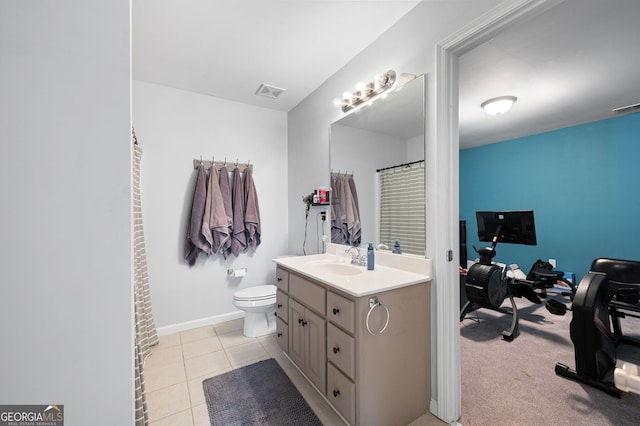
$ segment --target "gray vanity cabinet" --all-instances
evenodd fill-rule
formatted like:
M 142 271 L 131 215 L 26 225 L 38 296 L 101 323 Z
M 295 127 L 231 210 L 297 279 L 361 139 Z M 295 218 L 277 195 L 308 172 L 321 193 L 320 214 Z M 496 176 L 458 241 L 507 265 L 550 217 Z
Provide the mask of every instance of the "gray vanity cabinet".
M 284 349 L 289 357 L 350 425 L 383 426 L 408 424 L 428 411 L 431 385 L 430 336 L 430 285 L 428 281 L 382 291 L 373 295 L 354 296 L 334 287 L 288 271 L 288 350 Z M 384 305 L 375 305 L 375 299 Z

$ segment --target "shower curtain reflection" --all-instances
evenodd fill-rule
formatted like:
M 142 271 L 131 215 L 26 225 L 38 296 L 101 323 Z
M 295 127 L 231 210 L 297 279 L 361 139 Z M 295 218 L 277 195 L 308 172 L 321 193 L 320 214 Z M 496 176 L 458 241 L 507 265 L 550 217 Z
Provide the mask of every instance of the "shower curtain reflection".
M 360 215 L 357 191 L 354 179 L 352 174 L 331 173 L 331 185 L 332 189 L 331 210 L 331 243 L 348 244 L 352 246 L 359 246 L 361 243 L 361 234 Z
M 380 228 L 380 242 L 390 247 L 394 245 L 395 240 L 399 240 L 404 252 L 419 255 L 425 255 L 425 189 L 424 160 L 378 170 L 380 193 L 380 208 L 379 212 Z

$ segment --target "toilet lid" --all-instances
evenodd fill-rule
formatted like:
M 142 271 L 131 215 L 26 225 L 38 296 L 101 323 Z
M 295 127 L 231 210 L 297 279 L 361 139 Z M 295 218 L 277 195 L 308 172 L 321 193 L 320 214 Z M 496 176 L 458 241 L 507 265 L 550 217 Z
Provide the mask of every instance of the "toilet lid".
M 246 288 L 238 291 L 234 293 L 234 299 L 239 300 L 262 300 L 275 297 L 277 289 L 275 285 L 260 285 Z

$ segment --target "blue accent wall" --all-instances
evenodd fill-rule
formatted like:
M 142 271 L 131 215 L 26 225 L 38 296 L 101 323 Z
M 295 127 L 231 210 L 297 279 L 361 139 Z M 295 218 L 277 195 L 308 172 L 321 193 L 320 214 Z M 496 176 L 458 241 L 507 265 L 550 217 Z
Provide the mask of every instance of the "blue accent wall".
M 640 260 L 640 114 L 632 114 L 460 151 L 460 220 L 467 220 L 467 236 L 468 258 L 472 260 L 478 257 L 471 246 L 482 247 L 490 244 L 478 242 L 475 212 L 485 210 L 534 210 L 537 239 L 537 246 L 497 244 L 495 261 L 508 264 L 517 263 L 526 274 L 537 259 L 556 258 L 558 270 L 575 272 L 577 282 L 587 273 L 592 260 L 598 257 Z

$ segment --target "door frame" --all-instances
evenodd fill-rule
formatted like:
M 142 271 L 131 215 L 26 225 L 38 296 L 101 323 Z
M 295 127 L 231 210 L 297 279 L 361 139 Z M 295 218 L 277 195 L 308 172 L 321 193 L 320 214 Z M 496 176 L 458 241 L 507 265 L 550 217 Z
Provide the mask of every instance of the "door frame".
M 459 57 L 487 41 L 496 34 L 518 23 L 532 18 L 560 4 L 565 0 L 512 0 L 504 2 L 436 45 L 435 78 L 428 80 L 433 96 L 429 96 L 428 129 L 425 148 L 428 170 L 425 174 L 426 199 L 431 200 L 427 205 L 427 257 L 432 259 L 433 274 L 432 285 L 432 333 L 432 397 L 430 407 L 431 413 L 448 423 L 456 424 L 461 412 L 460 333 L 459 322 L 459 205 L 459 128 L 458 117 Z

